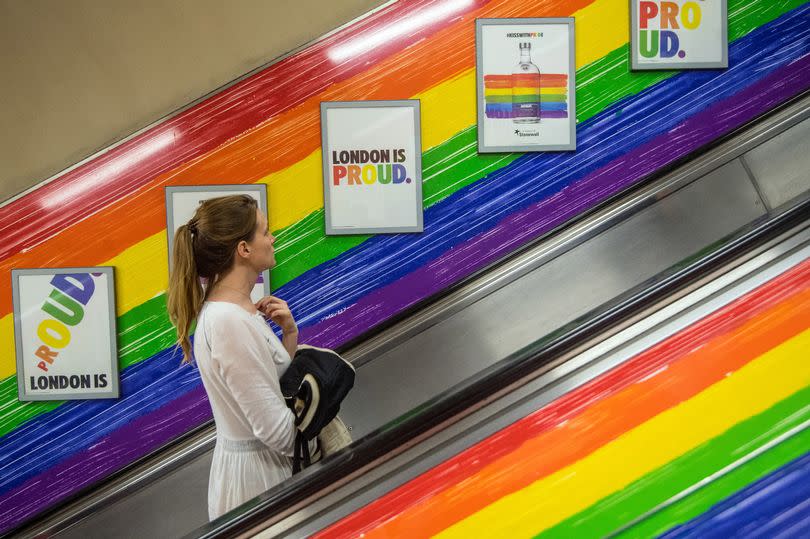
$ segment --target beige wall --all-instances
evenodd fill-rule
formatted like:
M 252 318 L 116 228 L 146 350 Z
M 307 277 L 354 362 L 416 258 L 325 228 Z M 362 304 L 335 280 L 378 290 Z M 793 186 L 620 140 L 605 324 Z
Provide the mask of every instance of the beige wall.
M 251 70 L 383 4 L 386 0 L 0 0 L 0 122 L 0 200 L 5 200 Z

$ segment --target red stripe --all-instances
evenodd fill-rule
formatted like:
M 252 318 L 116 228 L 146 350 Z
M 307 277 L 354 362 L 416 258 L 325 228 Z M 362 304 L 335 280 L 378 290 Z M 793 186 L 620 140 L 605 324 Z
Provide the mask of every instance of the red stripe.
M 561 86 L 566 84 L 568 78 L 567 74 L 561 74 L 544 73 L 537 75 L 512 74 L 510 75 L 485 75 L 484 78 L 485 83 L 493 82 L 504 83 L 510 83 L 516 80 L 528 80 L 533 81 L 539 76 L 542 80 L 560 82 Z
M 393 23 L 405 21 L 430 7 L 444 4 L 442 0 L 418 0 L 396 3 L 285 59 L 219 93 L 81 166 L 65 174 L 12 203 L 0 208 L 0 260 L 44 241 L 66 227 L 135 192 L 152 178 L 193 160 L 272 117 L 292 108 L 334 84 L 367 70 L 371 66 L 442 29 L 451 20 L 487 1 L 479 0 L 444 16 L 427 21 L 416 30 L 388 41 L 338 64 L 328 57 L 330 51 L 359 37 L 384 32 Z M 167 141 L 154 151 L 156 141 Z
M 750 320 L 796 295 L 807 291 L 810 286 L 810 260 L 807 260 L 685 329 L 641 353 L 613 370 L 565 395 L 552 403 L 507 427 L 385 495 L 320 532 L 315 537 L 352 537 L 375 530 L 410 507 L 420 504 L 430 503 L 430 499 L 448 488 L 474 476 L 491 463 L 507 455 L 526 442 L 556 427 L 560 422 L 571 420 L 588 408 L 623 391 L 630 386 L 648 377 L 665 366 L 673 364 L 690 352 L 697 343 L 704 343 L 716 337 L 733 333 Z

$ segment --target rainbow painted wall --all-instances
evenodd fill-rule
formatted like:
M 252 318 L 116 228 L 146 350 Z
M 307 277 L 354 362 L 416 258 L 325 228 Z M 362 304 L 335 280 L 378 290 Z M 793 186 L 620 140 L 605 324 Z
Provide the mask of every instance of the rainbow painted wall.
M 181 365 L 165 310 L 167 274 L 163 187 L 168 185 L 264 183 L 268 186 L 271 228 L 277 237 L 277 266 L 271 274 L 273 290 L 290 303 L 300 324 L 302 341 L 335 348 L 648 177 L 651 173 L 712 142 L 810 88 L 810 7 L 807 0 L 729 0 L 730 67 L 725 71 L 629 72 L 627 0 L 425 0 L 398 2 L 273 65 L 51 181 L 0 210 L 0 325 L 0 531 L 6 530 L 212 418 L 196 369 Z M 10 278 L 11 268 L 87 266 L 115 265 L 122 395 L 118 401 L 17 403 Z M 320 100 L 421 99 L 425 222 L 423 235 L 324 237 L 319 121 Z M 474 19 L 481 17 L 576 17 L 577 152 L 479 155 L 476 150 Z M 405 21 L 429 21 L 414 31 Z M 395 264 L 380 254 L 397 252 Z
M 573 537 L 806 537 L 810 526 L 810 384 L 810 259 L 645 351 L 394 490 L 314 536 L 318 539 L 353 537 L 373 538 Z M 651 510 L 728 467 L 731 472 L 656 512 Z

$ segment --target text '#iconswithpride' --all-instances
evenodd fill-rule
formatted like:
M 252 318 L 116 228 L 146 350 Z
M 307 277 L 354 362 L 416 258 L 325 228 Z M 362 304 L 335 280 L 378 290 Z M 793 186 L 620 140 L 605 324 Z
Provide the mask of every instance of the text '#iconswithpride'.
M 406 149 L 393 148 L 395 149 L 351 150 L 332 151 L 331 157 L 332 175 L 332 186 L 360 186 L 377 184 L 386 185 L 410 184 L 412 180 L 404 163 L 406 159 Z
M 639 54 L 645 58 L 685 58 L 687 54 L 686 50 L 681 49 L 681 33 L 697 30 L 701 24 L 703 14 L 700 4 L 695 1 L 686 2 L 681 6 L 673 1 L 644 0 L 639 3 Z

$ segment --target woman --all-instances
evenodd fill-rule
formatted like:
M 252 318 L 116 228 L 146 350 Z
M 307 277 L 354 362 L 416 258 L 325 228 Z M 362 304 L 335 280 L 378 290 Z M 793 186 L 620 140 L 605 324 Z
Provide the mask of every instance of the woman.
M 173 266 L 168 293 L 168 312 L 177 332 L 185 363 L 192 359 L 189 334 L 196 318 L 193 352 L 213 411 L 217 434 L 209 482 L 208 502 L 209 516 L 212 520 L 291 476 L 290 456 L 293 452 L 295 435 L 294 415 L 285 404 L 279 388 L 279 379 L 289 365 L 297 347 L 298 333 L 295 321 L 286 303 L 270 295 L 254 304 L 249 296 L 260 273 L 275 265 L 273 242 L 266 219 L 253 198 L 241 194 L 211 199 L 202 202 L 192 219 L 176 231 L 173 255 Z M 267 325 L 264 316 L 281 327 L 283 335 L 281 342 Z M 208 280 L 207 291 L 202 288 L 201 278 Z

